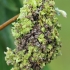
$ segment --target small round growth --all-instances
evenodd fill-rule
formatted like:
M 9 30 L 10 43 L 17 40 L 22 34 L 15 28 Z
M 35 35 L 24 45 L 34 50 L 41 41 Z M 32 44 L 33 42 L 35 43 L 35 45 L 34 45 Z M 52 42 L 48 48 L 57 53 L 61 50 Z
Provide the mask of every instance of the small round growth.
M 56 16 L 57 13 L 54 6 L 55 6 L 55 4 L 54 0 L 24 0 L 23 4 L 24 6 L 20 9 L 20 13 L 18 19 L 17 17 L 17 21 L 13 23 L 13 26 L 11 30 L 12 30 L 12 33 L 15 39 L 15 43 L 16 47 L 14 50 L 12 50 L 8 48 L 7 51 L 6 53 L 5 51 L 6 56 L 5 59 L 7 63 L 8 64 L 14 65 L 12 66 L 14 67 L 10 70 L 40 70 L 48 63 L 52 61 L 50 60 L 52 60 L 59 55 L 60 55 L 61 51 L 60 53 L 61 42 L 59 38 L 59 32 L 58 32 L 60 28 L 61 28 L 59 23 L 58 22 L 58 18 Z

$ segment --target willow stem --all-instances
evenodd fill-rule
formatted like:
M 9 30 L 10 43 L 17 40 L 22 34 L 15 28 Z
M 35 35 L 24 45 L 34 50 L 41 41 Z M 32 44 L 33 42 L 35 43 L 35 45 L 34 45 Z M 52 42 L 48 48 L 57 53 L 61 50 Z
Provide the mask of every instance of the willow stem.
M 6 27 L 13 22 L 18 18 L 18 15 L 15 16 L 7 21 L 1 25 L 0 26 L 0 30 L 4 29 Z

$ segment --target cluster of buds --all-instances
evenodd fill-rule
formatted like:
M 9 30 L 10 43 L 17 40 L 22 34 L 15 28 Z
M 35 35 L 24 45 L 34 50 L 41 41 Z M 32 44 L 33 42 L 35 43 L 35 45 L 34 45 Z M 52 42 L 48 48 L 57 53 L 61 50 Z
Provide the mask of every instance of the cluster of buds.
M 58 21 L 58 18 L 56 17 L 57 13 L 61 13 L 64 17 L 66 17 L 66 13 L 63 11 L 56 8 L 55 9 L 55 4 L 54 0 L 24 0 L 23 3 L 24 6 L 20 9 L 20 13 L 18 18 L 17 18 L 16 22 L 12 23 L 13 25 L 12 29 L 11 27 L 12 33 L 15 39 L 15 43 L 16 47 L 14 50 L 12 50 L 9 48 L 7 48 L 7 52 L 5 52 L 6 56 L 5 59 L 8 65 L 10 64 L 14 66 L 13 67 L 11 70 L 40 70 L 48 63 L 56 57 L 60 55 L 61 55 L 61 51 L 60 50 L 61 46 L 61 42 L 59 36 L 59 31 L 61 28 L 61 26 Z

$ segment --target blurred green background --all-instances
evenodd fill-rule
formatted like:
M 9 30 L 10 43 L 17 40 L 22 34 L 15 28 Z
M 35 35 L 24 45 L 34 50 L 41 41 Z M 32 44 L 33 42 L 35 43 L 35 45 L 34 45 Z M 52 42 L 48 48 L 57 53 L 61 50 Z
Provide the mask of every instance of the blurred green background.
M 69 33 L 70 26 L 70 22 L 69 24 L 70 20 L 70 7 L 69 9 L 70 5 L 70 0 L 55 0 L 56 4 L 56 8 L 57 7 L 61 9 L 66 11 L 68 15 L 67 14 L 67 18 L 63 18 L 62 14 L 61 16 L 58 16 L 59 20 L 59 24 L 60 22 L 62 26 L 62 28 L 60 32 L 60 37 L 62 41 L 62 49 L 61 47 L 62 52 L 62 56 L 60 56 L 55 59 L 49 64 L 45 66 L 43 70 L 70 70 L 70 53 L 69 55 L 70 51 L 70 31 Z M 13 49 L 15 47 L 14 44 L 14 40 L 12 36 L 11 32 L 10 28 L 11 30 L 11 25 L 8 26 L 4 29 L 0 31 L 0 70 L 10 70 L 11 66 L 7 66 L 5 60 L 4 61 L 5 54 L 4 56 L 4 51 L 6 51 L 6 47 L 9 47 Z M 1 24 L 9 19 L 15 15 L 19 13 L 20 7 L 22 7 L 22 0 L 0 0 L 0 24 Z

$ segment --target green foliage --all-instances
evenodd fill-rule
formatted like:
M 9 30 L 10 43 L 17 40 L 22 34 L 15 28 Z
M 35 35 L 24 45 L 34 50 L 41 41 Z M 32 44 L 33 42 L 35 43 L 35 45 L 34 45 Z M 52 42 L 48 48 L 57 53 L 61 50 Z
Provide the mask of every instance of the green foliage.
M 18 11 L 18 7 L 16 7 L 16 5 L 14 1 L 15 0 L 3 0 L 3 3 L 4 7 L 12 11 Z
M 7 66 L 7 65 L 4 58 L 5 58 L 4 51 L 6 51 L 6 47 L 8 46 L 13 49 L 15 47 L 14 42 L 14 40 L 11 33 L 11 25 L 10 25 L 4 29 L 0 31 L 0 70 L 10 70 L 11 66 Z M 0 0 L 0 25 L 9 19 L 14 16 L 19 12 L 19 8 L 21 7 L 21 4 L 19 0 L 18 1 L 16 0 Z

